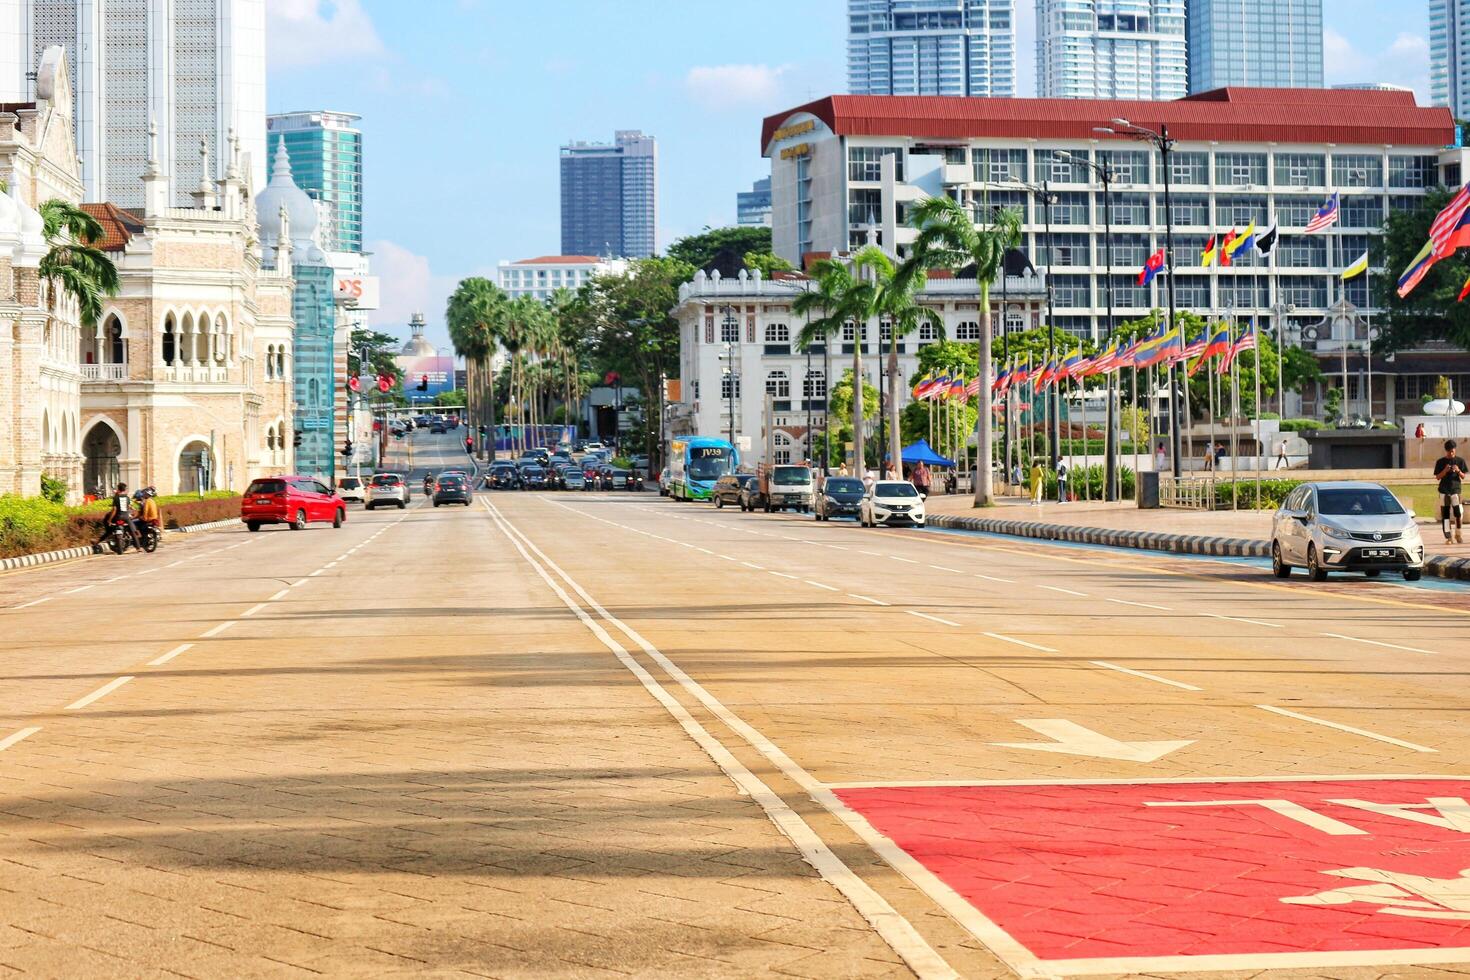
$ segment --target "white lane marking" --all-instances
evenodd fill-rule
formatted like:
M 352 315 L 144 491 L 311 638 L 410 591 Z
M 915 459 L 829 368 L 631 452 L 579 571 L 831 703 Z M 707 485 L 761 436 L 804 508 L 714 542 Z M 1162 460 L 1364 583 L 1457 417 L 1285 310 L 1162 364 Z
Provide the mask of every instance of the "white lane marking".
M 1425 654 L 1435 655 L 1434 651 L 1403 645 L 1327 632 L 1323 632 L 1319 635 L 1333 638 L 1400 650 Z
M 975 573 L 975 577 L 995 582 L 1009 584 L 1014 584 L 1015 580 L 977 573 Z
M 276 601 L 286 596 L 289 592 L 289 587 L 280 590 L 269 598 L 267 601 Z
M 963 574 L 962 570 L 934 564 L 930 564 L 929 567 L 936 570 L 958 574 Z
M 231 621 L 227 620 L 218 624 L 200 635 L 201 639 L 215 636 L 236 624 L 236 621 Z
M 21 729 L 10 735 L 0 739 L 0 751 L 4 751 L 23 740 L 35 734 L 42 729 L 38 726 L 34 726 Z
M 1080 597 L 1087 597 L 1088 594 L 1070 589 L 1042 584 L 1037 587 L 1059 593 Z
M 315 577 L 323 574 L 326 569 L 318 569 L 308 574 L 308 577 Z
M 1015 644 L 1044 652 L 1053 653 L 1059 652 L 1054 649 L 1041 645 L 1002 634 L 993 632 L 985 632 L 982 634 L 994 639 Z
M 194 643 L 182 643 L 173 649 L 149 662 L 146 666 L 161 666 L 165 664 L 193 647 Z
M 882 557 L 882 554 L 878 552 L 861 549 L 855 549 L 857 553 L 875 557 Z
M 719 554 L 715 556 L 727 561 L 736 562 L 740 561 L 732 556 L 723 554 Z
M 754 570 L 765 571 L 766 569 L 762 566 L 746 561 L 741 561 L 740 563 Z
M 921 564 L 920 562 L 900 556 L 894 555 L 889 555 L 888 557 L 893 560 L 911 564 Z
M 1423 753 L 1433 753 L 1437 750 L 1414 743 L 1388 736 L 1318 718 L 1270 705 L 1255 705 L 1259 709 L 1331 728 L 1383 742 L 1396 745 Z
M 251 616 L 267 606 L 269 603 L 268 601 L 259 603 L 244 612 L 240 614 L 240 618 L 246 618 Z
M 860 594 L 850 593 L 846 593 L 850 597 L 879 606 L 890 606 L 893 604 Z
M 1171 611 L 1169 607 L 1148 603 L 1134 601 L 1114 598 L 1106 598 L 1105 596 L 1104 600 L 1112 603 L 1157 610 L 1162 611 Z
M 1182 682 L 1172 680 L 1153 674 L 1120 666 L 1109 662 L 1095 660 L 1089 662 L 1093 665 L 1127 674 L 1188 691 L 1201 691 L 1202 688 Z
M 768 572 L 770 574 L 792 580 L 798 580 L 797 576 L 772 570 Z
M 839 589 L 822 583 L 811 580 L 803 580 L 809 585 L 822 589 L 835 592 L 840 591 Z
M 88 584 L 71 589 L 66 591 L 64 594 L 73 594 L 85 591 L 94 587 L 94 584 Z
M 117 677 L 100 688 L 67 706 L 64 710 L 79 710 L 86 707 L 94 702 L 119 688 L 133 679 L 132 675 Z
M 903 610 L 907 613 L 914 616 L 952 627 L 959 627 L 961 624 L 935 616 L 914 610 Z
M 38 605 L 49 601 L 54 597 L 50 596 L 45 596 L 13 607 L 15 609 L 22 609 Z
M 135 575 L 138 576 L 153 574 L 160 569 L 156 566 L 151 568 L 136 572 Z
M 866 820 L 849 810 L 833 793 L 722 704 L 627 625 L 612 615 L 495 509 L 490 507 L 492 519 L 536 572 L 578 618 L 640 682 L 731 779 L 756 802 L 821 875 L 839 891 L 922 980 L 959 977 L 946 961 L 934 950 L 912 924 L 846 865 L 787 803 L 729 752 L 597 621 L 587 614 L 526 550 L 527 545 L 604 620 L 626 634 L 673 679 L 826 808 L 860 834 L 868 845 L 911 879 L 922 867 L 894 844 L 873 830 Z M 1030 960 L 1035 958 L 935 878 L 934 885 L 948 893 L 951 902 L 941 904 L 970 929 L 981 928 L 988 946 Z
M 1208 617 L 1239 622 L 1266 627 L 1273 628 L 1284 629 L 1284 625 L 1250 619 L 1241 617 L 1237 617 L 1213 613 L 1205 612 L 1202 614 Z

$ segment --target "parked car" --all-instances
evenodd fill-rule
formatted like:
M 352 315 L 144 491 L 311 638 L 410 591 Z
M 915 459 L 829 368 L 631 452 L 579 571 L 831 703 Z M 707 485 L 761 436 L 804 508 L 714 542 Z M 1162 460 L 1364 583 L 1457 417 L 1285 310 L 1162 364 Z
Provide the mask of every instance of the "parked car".
M 444 503 L 462 503 L 468 507 L 472 501 L 473 493 L 468 477 L 461 473 L 446 473 L 440 474 L 434 486 L 432 499 L 433 506 L 437 507 Z
M 755 479 L 755 474 L 737 473 L 723 476 L 716 480 L 711 492 L 711 497 L 717 510 L 721 509 L 727 504 L 734 506 L 741 506 L 741 493 L 744 486 Z
M 409 499 L 409 488 L 401 475 L 393 473 L 380 473 L 373 476 L 369 484 L 366 509 L 371 510 L 381 505 L 395 505 L 402 509 L 407 506 Z
M 925 522 L 925 504 L 914 485 L 907 481 L 881 480 L 875 482 L 870 492 L 864 497 L 860 506 L 860 523 L 869 527 L 897 525 L 923 527 Z
M 441 420 L 435 420 L 430 422 L 429 429 L 430 434 L 442 434 L 447 432 L 447 426 L 445 422 Z
M 322 483 L 310 477 L 285 475 L 254 480 L 250 483 L 241 499 L 241 519 L 251 532 L 257 532 L 264 524 L 286 524 L 293 530 L 303 530 L 310 522 L 330 522 L 335 527 L 341 527 L 346 518 L 346 506 L 342 498 Z
M 854 477 L 828 477 L 816 497 L 814 508 L 817 521 L 830 520 L 835 517 L 848 517 L 859 521 L 862 502 L 866 492 L 863 481 Z
M 549 488 L 547 470 L 539 465 L 529 465 L 521 468 L 521 490 L 543 490 Z
M 514 464 L 507 462 L 495 462 L 489 469 L 485 478 L 486 488 L 498 490 L 514 490 L 520 487 L 520 471 Z
M 351 500 L 361 503 L 365 501 L 365 488 L 362 480 L 355 477 L 343 477 L 338 481 L 337 493 L 344 501 Z
M 565 469 L 562 478 L 562 488 L 569 491 L 583 491 L 587 489 L 588 482 L 579 467 L 573 466 Z
M 1288 578 L 1293 568 L 1304 567 L 1313 581 L 1324 581 L 1332 571 L 1360 571 L 1372 578 L 1386 570 L 1399 572 L 1410 582 L 1421 578 L 1426 547 L 1413 516 L 1382 484 L 1363 481 L 1308 482 L 1294 489 L 1273 515 L 1271 552 L 1273 574 L 1278 578 Z

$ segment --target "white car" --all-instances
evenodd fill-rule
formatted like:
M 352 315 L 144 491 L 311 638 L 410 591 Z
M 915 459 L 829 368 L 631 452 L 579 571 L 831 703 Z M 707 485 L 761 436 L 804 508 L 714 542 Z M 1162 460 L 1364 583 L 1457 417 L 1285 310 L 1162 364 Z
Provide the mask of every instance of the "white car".
M 355 477 L 345 477 L 338 481 L 337 493 L 339 497 L 345 501 L 351 500 L 361 503 L 365 502 L 365 490 L 362 480 Z
M 925 523 L 925 500 L 910 481 L 882 480 L 875 482 L 860 506 L 859 521 L 864 526 L 893 525 L 923 527 Z
M 1273 516 L 1271 555 L 1273 572 L 1277 578 L 1288 578 L 1293 568 L 1305 568 L 1311 580 L 1322 581 L 1333 571 L 1360 572 L 1375 578 L 1383 571 L 1400 572 L 1407 581 L 1418 580 L 1422 575 L 1425 547 L 1412 511 L 1407 510 L 1388 489 L 1377 483 L 1354 481 L 1304 483 L 1293 490 Z
M 366 509 L 371 510 L 380 505 L 395 505 L 400 509 L 405 508 L 409 501 L 409 489 L 401 475 L 392 473 L 381 473 L 374 475 L 369 485 Z

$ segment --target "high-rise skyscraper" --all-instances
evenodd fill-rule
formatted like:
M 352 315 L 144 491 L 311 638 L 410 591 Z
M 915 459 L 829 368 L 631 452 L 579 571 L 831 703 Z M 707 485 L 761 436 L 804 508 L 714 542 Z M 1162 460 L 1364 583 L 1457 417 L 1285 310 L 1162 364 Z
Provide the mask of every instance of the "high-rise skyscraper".
M 1322 0 L 1190 0 L 1188 7 L 1189 93 L 1195 93 L 1230 86 L 1285 88 L 1320 88 L 1324 85 Z
M 1037 0 L 1037 93 L 1043 97 L 1166 100 L 1184 97 L 1188 86 L 1185 0 Z
M 755 180 L 750 191 L 737 192 L 737 224 L 741 226 L 770 226 L 772 205 L 771 182 L 769 176 Z
M 933 95 L 1010 97 L 1016 94 L 1014 0 L 848 0 L 848 76 L 850 93 L 864 95 Z
M 220 171 L 230 157 L 230 132 L 235 131 L 241 153 L 248 158 L 254 188 L 261 191 L 265 182 L 265 45 L 264 0 L 90 0 L 5 0 L 0 11 L 0 101 L 29 101 L 34 95 L 26 74 L 47 45 L 62 45 L 66 51 L 75 103 L 76 138 L 87 199 L 140 207 L 144 200 L 141 179 L 148 159 L 149 123 L 156 124 L 161 168 L 171 179 L 174 202 L 186 206 L 202 177 L 216 178 L 220 173 L 202 174 L 201 140 L 209 150 L 211 170 Z
M 267 117 L 267 129 L 273 142 L 278 138 L 284 141 L 295 183 L 317 201 L 321 217 L 320 232 L 322 247 L 328 251 L 361 253 L 363 244 L 362 205 L 363 195 L 362 134 L 353 124 L 362 117 L 355 114 L 322 110 L 278 114 Z
M 561 253 L 568 255 L 587 255 L 638 258 L 651 256 L 656 251 L 657 197 L 657 140 L 636 130 L 616 131 L 614 144 L 575 142 L 560 148 L 561 208 Z
M 1456 118 L 1463 118 L 1470 110 L 1470 42 L 1464 32 L 1470 29 L 1470 0 L 1429 0 L 1430 98 L 1433 104 L 1449 106 Z

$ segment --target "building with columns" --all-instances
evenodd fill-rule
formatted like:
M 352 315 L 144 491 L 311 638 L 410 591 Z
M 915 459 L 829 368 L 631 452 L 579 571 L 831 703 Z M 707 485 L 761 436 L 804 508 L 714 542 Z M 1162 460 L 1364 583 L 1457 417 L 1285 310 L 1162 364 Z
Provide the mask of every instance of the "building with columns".
M 175 207 L 174 180 L 152 153 L 143 176 L 143 208 L 123 209 L 110 202 L 83 205 L 104 226 L 103 248 L 117 267 L 121 282 L 120 294 L 107 300 L 96 330 L 81 338 L 82 404 L 82 447 L 87 490 L 121 480 L 135 486 L 152 484 L 163 494 L 216 489 L 242 490 L 253 477 L 292 470 L 292 280 L 289 273 L 262 268 L 255 215 L 238 146 L 218 165 L 212 160 L 205 142 L 191 171 L 208 175 L 191 187 L 192 207 Z
M 37 273 L 48 248 L 38 207 L 53 198 L 76 204 L 83 196 L 74 140 L 69 73 L 63 48 L 56 46 L 43 51 L 36 70 L 34 102 L 0 105 L 0 177 L 6 189 L 0 196 L 0 494 L 38 496 L 43 473 L 67 481 L 69 501 L 79 502 L 82 488 L 80 326 L 76 303 Z

